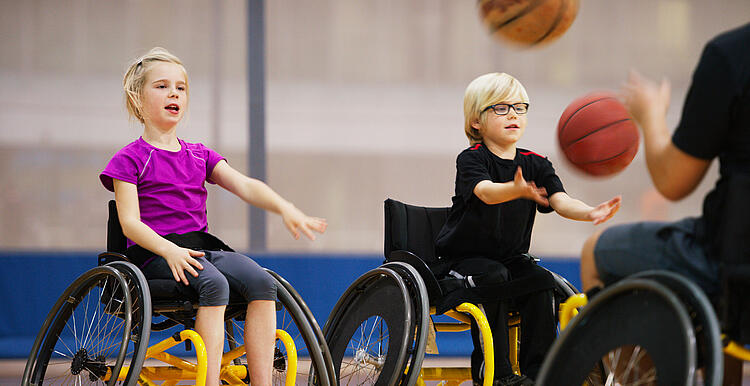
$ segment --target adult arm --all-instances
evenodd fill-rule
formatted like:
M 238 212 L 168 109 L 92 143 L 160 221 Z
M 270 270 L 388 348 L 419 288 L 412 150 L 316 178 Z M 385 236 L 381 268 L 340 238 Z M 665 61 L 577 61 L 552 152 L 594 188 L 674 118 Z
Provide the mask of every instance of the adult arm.
M 278 194 L 262 181 L 246 176 L 230 166 L 226 161 L 220 160 L 211 172 L 211 180 L 239 197 L 244 201 L 255 206 L 281 215 L 285 225 L 296 240 L 301 232 L 306 235 L 309 239 L 314 240 L 315 236 L 312 231 L 323 233 L 327 226 L 326 220 L 308 216 Z
M 682 199 L 691 193 L 699 184 L 710 165 L 710 161 L 690 155 L 679 149 L 672 141 L 666 122 L 666 113 L 669 105 L 670 95 L 670 86 L 668 81 L 664 80 L 658 84 L 632 71 L 623 90 L 625 103 L 637 124 L 642 128 L 647 167 L 655 187 L 666 198 L 674 201 Z M 711 114 L 711 111 L 704 111 L 705 114 Z
M 189 284 L 185 276 L 185 270 L 197 278 L 198 274 L 195 268 L 203 270 L 202 265 L 193 257 L 201 257 L 205 253 L 180 247 L 162 237 L 147 225 L 141 221 L 139 208 L 139 204 L 136 185 L 116 179 L 113 179 L 118 216 L 125 236 L 140 246 L 164 258 L 167 262 L 176 281 L 180 281 L 187 285 Z

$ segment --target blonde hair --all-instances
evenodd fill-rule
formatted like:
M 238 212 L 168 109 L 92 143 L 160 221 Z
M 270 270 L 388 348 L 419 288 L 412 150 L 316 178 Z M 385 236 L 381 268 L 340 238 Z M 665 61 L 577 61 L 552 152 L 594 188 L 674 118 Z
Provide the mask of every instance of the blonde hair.
M 158 62 L 174 63 L 180 66 L 185 77 L 185 82 L 186 92 L 189 97 L 189 90 L 187 73 L 180 59 L 163 48 L 159 47 L 154 47 L 149 52 L 134 60 L 129 66 L 123 78 L 123 86 L 125 93 L 125 101 L 126 107 L 131 118 L 135 118 L 142 123 L 144 123 L 141 98 L 145 83 L 146 77 L 152 65 Z
M 505 73 L 487 73 L 476 78 L 467 86 L 464 97 L 464 105 L 465 133 L 471 145 L 479 143 L 483 140 L 479 130 L 473 127 L 472 124 L 478 122 L 482 125 L 486 124 L 486 114 L 482 115 L 483 110 L 489 106 L 499 103 L 512 101 L 517 102 L 529 103 L 529 99 L 526 91 L 523 85 L 517 79 L 510 75 Z

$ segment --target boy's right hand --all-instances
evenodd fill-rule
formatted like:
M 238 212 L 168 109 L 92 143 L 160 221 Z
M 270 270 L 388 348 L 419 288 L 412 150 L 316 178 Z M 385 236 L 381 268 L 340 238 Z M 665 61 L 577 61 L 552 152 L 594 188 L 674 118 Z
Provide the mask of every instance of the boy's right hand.
M 205 256 L 204 252 L 197 251 L 181 247 L 175 245 L 173 249 L 163 255 L 163 257 L 167 262 L 175 280 L 183 283 L 186 285 L 190 285 L 185 275 L 185 271 L 188 271 L 192 276 L 197 277 L 199 273 L 194 269 L 196 268 L 202 271 L 203 267 L 195 258 Z
M 514 177 L 514 185 L 519 192 L 521 197 L 527 199 L 532 200 L 543 206 L 549 206 L 546 189 L 537 187 L 533 181 L 527 182 L 524 178 L 522 172 L 521 167 L 519 166 Z

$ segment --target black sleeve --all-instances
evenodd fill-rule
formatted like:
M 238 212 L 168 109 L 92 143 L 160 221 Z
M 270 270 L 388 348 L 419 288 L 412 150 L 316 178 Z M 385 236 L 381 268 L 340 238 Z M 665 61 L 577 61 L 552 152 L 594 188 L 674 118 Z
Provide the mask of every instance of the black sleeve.
M 690 155 L 707 160 L 711 159 L 718 155 L 729 130 L 731 100 L 734 96 L 734 91 L 738 85 L 733 81 L 732 71 L 726 57 L 714 46 L 709 43 L 705 48 L 699 63 L 693 75 L 693 79 L 684 104 L 680 123 L 673 135 L 672 140 L 676 147 Z
M 545 188 L 548 196 L 549 197 L 558 192 L 565 192 L 563 185 L 560 179 L 556 174 L 551 162 L 546 158 L 537 157 L 537 161 L 535 167 L 536 171 L 534 181 L 537 186 Z M 544 206 L 537 204 L 537 210 L 541 213 L 548 213 L 553 211 L 552 206 Z
M 477 184 L 484 180 L 491 180 L 486 159 L 479 150 L 466 150 L 459 154 L 457 158 L 456 165 L 457 170 L 456 177 L 456 195 L 462 198 L 466 202 L 474 196 L 474 189 Z

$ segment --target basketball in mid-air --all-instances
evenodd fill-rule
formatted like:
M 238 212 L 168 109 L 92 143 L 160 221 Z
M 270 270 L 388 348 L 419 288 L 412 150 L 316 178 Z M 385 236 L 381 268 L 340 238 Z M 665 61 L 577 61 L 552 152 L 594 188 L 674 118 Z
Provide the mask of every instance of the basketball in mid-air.
M 510 42 L 522 47 L 532 47 L 549 43 L 557 39 L 565 33 L 575 20 L 579 7 L 579 0 L 478 0 L 480 17 L 492 36 L 502 41 Z
M 578 169 L 592 176 L 606 176 L 616 174 L 628 166 L 637 153 L 639 145 L 639 133 L 636 125 L 632 120 L 626 108 L 612 92 L 593 92 L 575 100 L 567 106 L 560 118 L 557 131 L 559 145 L 566 158 Z

